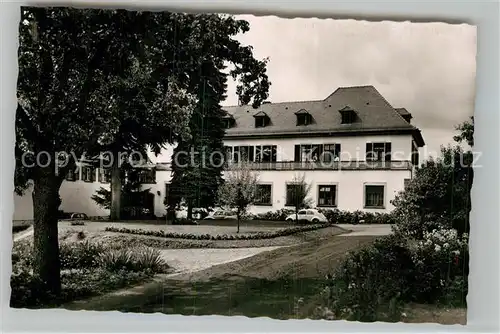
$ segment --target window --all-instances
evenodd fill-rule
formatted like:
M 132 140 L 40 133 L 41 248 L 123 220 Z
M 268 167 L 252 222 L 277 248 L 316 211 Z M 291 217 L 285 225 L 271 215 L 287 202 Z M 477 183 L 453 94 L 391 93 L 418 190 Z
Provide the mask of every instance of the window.
M 228 129 L 231 128 L 231 122 L 230 120 L 226 118 L 227 119 L 223 119 L 222 122 L 222 126 L 224 129 Z
M 169 183 L 165 183 L 165 190 L 164 205 L 167 206 L 169 205 L 170 187 L 170 184 Z
M 338 111 L 341 113 L 341 123 L 344 124 L 348 124 L 353 123 L 356 121 L 357 117 L 356 113 L 351 107 L 347 106 L 345 106 L 345 107 Z
M 391 144 L 390 142 L 386 142 L 384 143 L 367 143 L 366 146 L 366 161 L 391 161 Z
M 77 181 L 79 178 L 79 170 L 78 168 L 75 170 L 69 170 L 67 174 L 65 179 L 68 181 Z
M 286 201 L 285 205 L 288 206 L 295 206 L 299 203 L 300 205 L 301 200 L 302 200 L 300 195 L 304 192 L 301 189 L 302 185 L 298 184 L 287 184 L 286 189 Z
M 272 205 L 272 195 L 271 190 L 272 192 L 272 186 L 269 184 L 258 184 L 256 190 L 256 198 L 254 202 L 255 205 Z
M 412 140 L 412 150 L 411 161 L 412 165 L 417 166 L 418 166 L 419 162 L 419 153 L 417 145 Z
M 305 210 L 301 210 L 297 213 L 300 215 L 306 215 L 307 213 L 307 211 Z
M 312 122 L 312 117 L 309 113 L 305 112 L 303 113 L 297 113 L 297 121 L 296 125 L 299 126 L 306 126 L 311 124 Z
M 264 127 L 270 124 L 270 120 L 269 116 L 265 113 L 261 111 L 254 115 L 255 121 L 255 126 L 256 128 L 260 127 Z
M 385 186 L 383 185 L 365 185 L 365 208 L 384 208 L 384 198 Z
M 325 144 L 323 149 L 322 160 L 323 162 L 327 162 L 328 163 L 333 161 L 337 161 L 340 159 L 341 145 L 339 144 Z
M 95 168 L 91 167 L 83 167 L 82 170 L 82 180 L 85 182 L 94 182 L 95 180 Z
M 277 160 L 277 146 L 275 145 L 266 145 L 264 146 L 256 146 L 255 149 L 255 161 L 258 162 L 276 162 Z
M 226 160 L 226 161 L 230 161 L 232 156 L 232 147 L 230 146 L 224 146 L 224 156 Z
M 109 169 L 98 168 L 98 182 L 103 183 L 109 183 L 111 179 L 111 170 Z
M 342 119 L 342 124 L 349 124 L 354 123 L 354 122 L 356 118 L 356 114 L 353 112 L 355 111 L 345 111 L 341 113 Z
M 318 205 L 319 207 L 324 206 L 336 206 L 336 185 L 319 185 L 318 188 Z
M 141 184 L 152 184 L 156 183 L 156 177 L 155 179 L 156 173 L 157 172 L 153 169 L 143 169 L 145 170 L 140 170 L 138 174 L 138 179 Z

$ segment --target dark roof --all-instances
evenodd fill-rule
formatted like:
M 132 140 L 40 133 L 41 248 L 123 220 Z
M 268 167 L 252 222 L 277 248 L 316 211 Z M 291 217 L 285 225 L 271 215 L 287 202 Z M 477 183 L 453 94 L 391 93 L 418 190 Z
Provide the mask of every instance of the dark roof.
M 395 108 L 396 111 L 402 116 L 406 116 L 412 118 L 412 117 L 411 113 L 408 112 L 406 108 Z
M 250 106 L 241 106 L 223 107 L 227 112 L 235 117 L 235 125 L 231 128 L 226 130 L 226 138 L 296 135 L 304 136 L 325 133 L 332 135 L 349 133 L 353 135 L 358 135 L 366 133 L 385 132 L 385 133 L 396 132 L 412 133 L 418 145 L 422 146 L 425 144 L 419 130 L 404 119 L 373 86 L 357 86 L 353 87 L 340 87 L 323 100 L 272 103 L 264 104 L 255 109 Z M 303 109 L 312 115 L 313 121 L 312 125 L 297 127 L 295 113 Z M 350 108 L 356 112 L 358 121 L 350 124 L 341 124 L 342 119 L 339 110 Z M 272 120 L 272 124 L 256 129 L 253 117 L 260 114 L 267 115 Z

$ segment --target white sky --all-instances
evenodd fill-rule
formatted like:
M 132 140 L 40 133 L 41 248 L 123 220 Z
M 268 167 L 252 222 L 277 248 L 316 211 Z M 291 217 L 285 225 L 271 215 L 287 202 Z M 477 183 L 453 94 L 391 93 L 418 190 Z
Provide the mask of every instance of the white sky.
M 339 86 L 372 85 L 395 107 L 405 107 L 413 116 L 412 123 L 421 129 L 429 152 L 437 152 L 442 144 L 450 143 L 455 132 L 454 126 L 466 120 L 473 115 L 475 88 L 476 56 L 476 27 L 468 25 L 452 25 L 441 23 L 371 22 L 350 20 L 294 19 L 283 19 L 275 17 L 257 17 L 244 15 L 238 17 L 250 21 L 250 31 L 238 38 L 243 44 L 254 46 L 254 56 L 261 59 L 269 56 L 268 73 L 271 84 L 269 100 L 273 102 L 324 99 Z M 236 105 L 235 82 L 229 82 L 228 98 L 223 105 Z

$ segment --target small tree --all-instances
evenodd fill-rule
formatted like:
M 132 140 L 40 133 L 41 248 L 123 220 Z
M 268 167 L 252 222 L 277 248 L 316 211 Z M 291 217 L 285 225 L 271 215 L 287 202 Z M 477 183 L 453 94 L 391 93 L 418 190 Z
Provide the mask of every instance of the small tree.
M 305 174 L 299 175 L 295 175 L 290 185 L 293 186 L 289 189 L 290 193 L 289 194 L 292 200 L 294 206 L 296 218 L 296 222 L 298 223 L 298 212 L 302 209 L 308 207 L 312 204 L 312 199 L 308 197 L 312 187 L 311 184 L 307 183 L 305 179 Z
M 223 206 L 236 210 L 237 218 L 237 234 L 240 230 L 240 223 L 241 217 L 245 215 L 249 206 L 255 202 L 258 177 L 257 173 L 251 170 L 247 164 L 240 163 L 239 165 L 230 170 L 225 173 L 226 175 L 225 180 L 221 187 L 219 187 L 218 196 L 219 203 Z

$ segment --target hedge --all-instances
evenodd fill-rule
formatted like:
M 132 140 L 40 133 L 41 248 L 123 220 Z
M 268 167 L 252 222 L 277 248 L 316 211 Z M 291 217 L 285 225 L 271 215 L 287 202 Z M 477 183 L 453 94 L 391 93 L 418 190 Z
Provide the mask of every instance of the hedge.
M 284 236 L 288 236 L 293 234 L 321 229 L 332 225 L 328 223 L 324 224 L 317 224 L 287 228 L 271 232 L 260 232 L 252 234 L 231 235 L 225 234 L 221 235 L 199 234 L 183 233 L 167 232 L 160 230 L 155 231 L 151 230 L 135 229 L 108 227 L 104 231 L 110 232 L 125 233 L 130 234 L 169 238 L 200 240 L 247 240 L 270 239 Z

